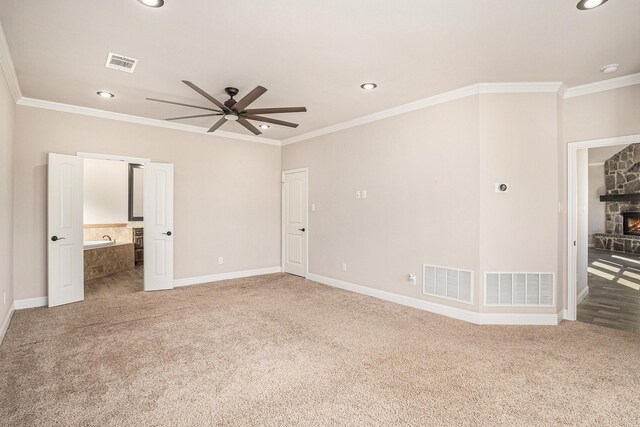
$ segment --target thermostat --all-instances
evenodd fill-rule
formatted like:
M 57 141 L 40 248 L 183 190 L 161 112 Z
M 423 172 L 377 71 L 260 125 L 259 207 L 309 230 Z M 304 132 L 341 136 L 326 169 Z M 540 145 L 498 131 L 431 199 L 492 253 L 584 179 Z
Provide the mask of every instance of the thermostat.
M 509 191 L 510 187 L 511 186 L 507 183 L 496 183 L 495 186 L 495 191 L 498 193 L 505 193 Z

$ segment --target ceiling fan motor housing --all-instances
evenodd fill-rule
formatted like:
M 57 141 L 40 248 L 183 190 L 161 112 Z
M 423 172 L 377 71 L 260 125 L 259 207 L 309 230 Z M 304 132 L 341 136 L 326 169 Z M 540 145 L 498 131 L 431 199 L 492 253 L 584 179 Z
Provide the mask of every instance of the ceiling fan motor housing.
M 227 87 L 226 89 L 225 87 L 225 91 L 230 97 L 231 98 L 224 102 L 224 104 L 227 108 L 231 108 L 236 104 L 236 100 L 232 98 L 239 93 L 239 89 L 232 87 Z

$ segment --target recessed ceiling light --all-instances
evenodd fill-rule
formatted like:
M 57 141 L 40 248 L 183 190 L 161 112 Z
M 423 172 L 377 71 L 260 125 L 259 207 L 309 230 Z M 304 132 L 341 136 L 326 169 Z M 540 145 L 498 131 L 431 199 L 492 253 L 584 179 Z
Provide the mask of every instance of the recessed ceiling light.
M 265 124 L 261 124 L 258 126 L 262 129 L 269 129 L 270 127 L 270 126 Z
M 115 96 L 114 94 L 109 92 L 103 91 L 98 91 L 97 94 L 102 97 L 105 98 L 114 98 Z
M 361 88 L 365 90 L 372 90 L 376 88 L 377 86 L 377 84 L 373 83 L 365 83 L 361 85 Z
M 581 10 L 588 10 L 593 9 L 607 2 L 609 0 L 579 0 L 581 1 L 577 4 L 577 8 Z
M 164 4 L 164 0 L 137 0 L 141 3 L 145 5 L 150 7 L 157 8 L 162 7 Z
M 600 71 L 606 74 L 609 74 L 617 72 L 619 68 L 619 64 L 610 64 L 601 68 Z

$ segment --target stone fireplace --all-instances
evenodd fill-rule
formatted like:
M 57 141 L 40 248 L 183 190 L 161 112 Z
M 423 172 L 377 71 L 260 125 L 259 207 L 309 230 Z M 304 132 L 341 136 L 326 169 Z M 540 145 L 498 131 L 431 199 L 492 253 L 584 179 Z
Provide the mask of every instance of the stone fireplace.
M 606 194 L 601 196 L 600 200 L 606 203 L 605 208 L 605 234 L 595 234 L 595 248 L 614 251 L 640 254 L 640 144 L 632 144 L 616 154 L 604 162 L 604 167 Z

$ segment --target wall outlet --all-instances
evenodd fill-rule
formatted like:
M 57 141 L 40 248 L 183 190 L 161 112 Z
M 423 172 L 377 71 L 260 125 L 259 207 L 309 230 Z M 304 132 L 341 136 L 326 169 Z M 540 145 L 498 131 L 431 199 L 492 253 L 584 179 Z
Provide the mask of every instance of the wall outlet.
M 311 211 L 314 212 L 316 211 L 316 206 L 313 202 L 313 204 L 311 204 Z
M 362 199 L 366 199 L 367 197 L 367 190 L 362 190 L 361 193 Z
M 415 286 L 416 284 L 416 276 L 413 274 L 409 274 L 408 276 L 409 284 Z
M 218 264 L 221 265 L 224 263 L 224 258 L 222 257 L 218 257 Z
M 343 262 L 341 266 L 343 272 L 346 272 L 347 270 L 347 264 Z
M 360 199 L 361 197 L 361 191 L 359 190 L 358 189 L 355 193 L 355 197 L 356 199 Z

